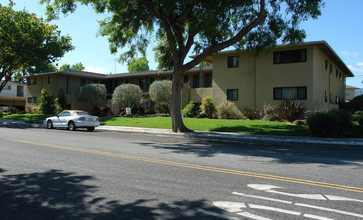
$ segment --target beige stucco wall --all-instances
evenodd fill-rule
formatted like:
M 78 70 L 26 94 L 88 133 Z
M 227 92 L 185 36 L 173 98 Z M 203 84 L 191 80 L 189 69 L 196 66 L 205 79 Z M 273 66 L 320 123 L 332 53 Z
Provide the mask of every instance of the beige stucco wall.
M 227 100 L 227 89 L 238 89 L 238 101 L 234 101 L 238 108 L 242 109 L 245 107 L 255 107 L 256 103 L 255 101 L 256 91 L 255 75 L 256 65 L 255 61 L 252 58 L 250 53 L 246 52 L 236 52 L 232 53 L 226 54 L 221 54 L 214 56 L 213 65 L 213 77 L 212 98 L 213 102 L 217 105 L 219 105 Z M 227 68 L 227 56 L 235 56 L 237 55 L 239 56 L 239 68 Z
M 345 87 L 344 73 L 339 69 L 338 70 L 339 74 L 341 72 L 343 76 L 341 80 L 336 78 L 336 72 L 337 68 L 336 64 L 329 59 L 327 55 L 316 46 L 313 47 L 314 51 L 313 56 L 314 63 L 313 70 L 314 68 L 313 83 L 313 102 L 312 111 L 321 110 L 328 110 L 340 108 L 336 102 L 336 95 L 344 99 L 345 95 L 345 91 L 344 87 Z M 328 67 L 329 68 L 325 69 L 325 60 L 329 61 L 328 62 Z M 325 91 L 328 95 L 327 103 L 325 100 Z M 329 100 L 330 92 L 332 95 L 332 104 Z M 333 68 L 330 74 L 330 64 L 332 64 Z

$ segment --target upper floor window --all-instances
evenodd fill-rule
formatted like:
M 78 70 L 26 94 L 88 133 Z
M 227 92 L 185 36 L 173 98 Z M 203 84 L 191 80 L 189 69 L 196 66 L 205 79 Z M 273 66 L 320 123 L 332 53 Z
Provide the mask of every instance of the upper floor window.
M 28 81 L 28 85 L 36 85 L 37 83 L 37 79 L 35 78 L 29 78 Z
M 293 100 L 306 100 L 307 98 L 307 87 L 277 87 L 273 89 L 273 92 L 274 100 L 286 100 L 284 99 Z
M 228 68 L 235 68 L 239 67 L 239 56 L 228 56 L 227 60 L 228 62 Z
M 28 97 L 27 100 L 28 103 L 31 104 L 36 104 L 37 102 L 37 98 L 35 97 Z
M 273 63 L 276 64 L 296 63 L 301 62 L 306 62 L 307 60 L 307 51 L 306 49 L 302 49 L 300 50 L 294 50 L 284 51 L 274 52 L 273 57 Z
M 327 72 L 328 68 L 328 61 L 329 60 L 325 59 L 325 69 Z

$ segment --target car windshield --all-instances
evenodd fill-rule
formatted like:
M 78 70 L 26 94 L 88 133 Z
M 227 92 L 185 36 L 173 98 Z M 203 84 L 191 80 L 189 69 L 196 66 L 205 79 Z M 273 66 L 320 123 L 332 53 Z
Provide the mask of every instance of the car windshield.
M 77 112 L 77 115 L 90 115 L 86 112 Z

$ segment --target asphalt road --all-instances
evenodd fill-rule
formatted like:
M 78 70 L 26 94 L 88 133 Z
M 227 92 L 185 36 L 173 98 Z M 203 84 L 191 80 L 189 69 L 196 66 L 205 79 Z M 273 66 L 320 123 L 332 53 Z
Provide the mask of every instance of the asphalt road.
M 0 219 L 259 219 L 363 219 L 363 147 L 351 146 L 307 145 L 206 140 L 195 138 L 124 133 L 51 130 L 29 128 L 25 129 L 0 127 Z

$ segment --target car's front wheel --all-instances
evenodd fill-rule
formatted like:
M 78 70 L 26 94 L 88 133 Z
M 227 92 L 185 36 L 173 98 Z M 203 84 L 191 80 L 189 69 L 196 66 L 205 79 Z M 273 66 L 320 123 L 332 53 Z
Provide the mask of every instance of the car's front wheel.
M 51 120 L 48 120 L 46 126 L 47 124 L 47 129 L 52 129 L 53 128 L 53 124 Z
M 68 124 L 68 129 L 71 131 L 75 131 L 76 129 L 76 127 L 73 121 L 70 121 Z

